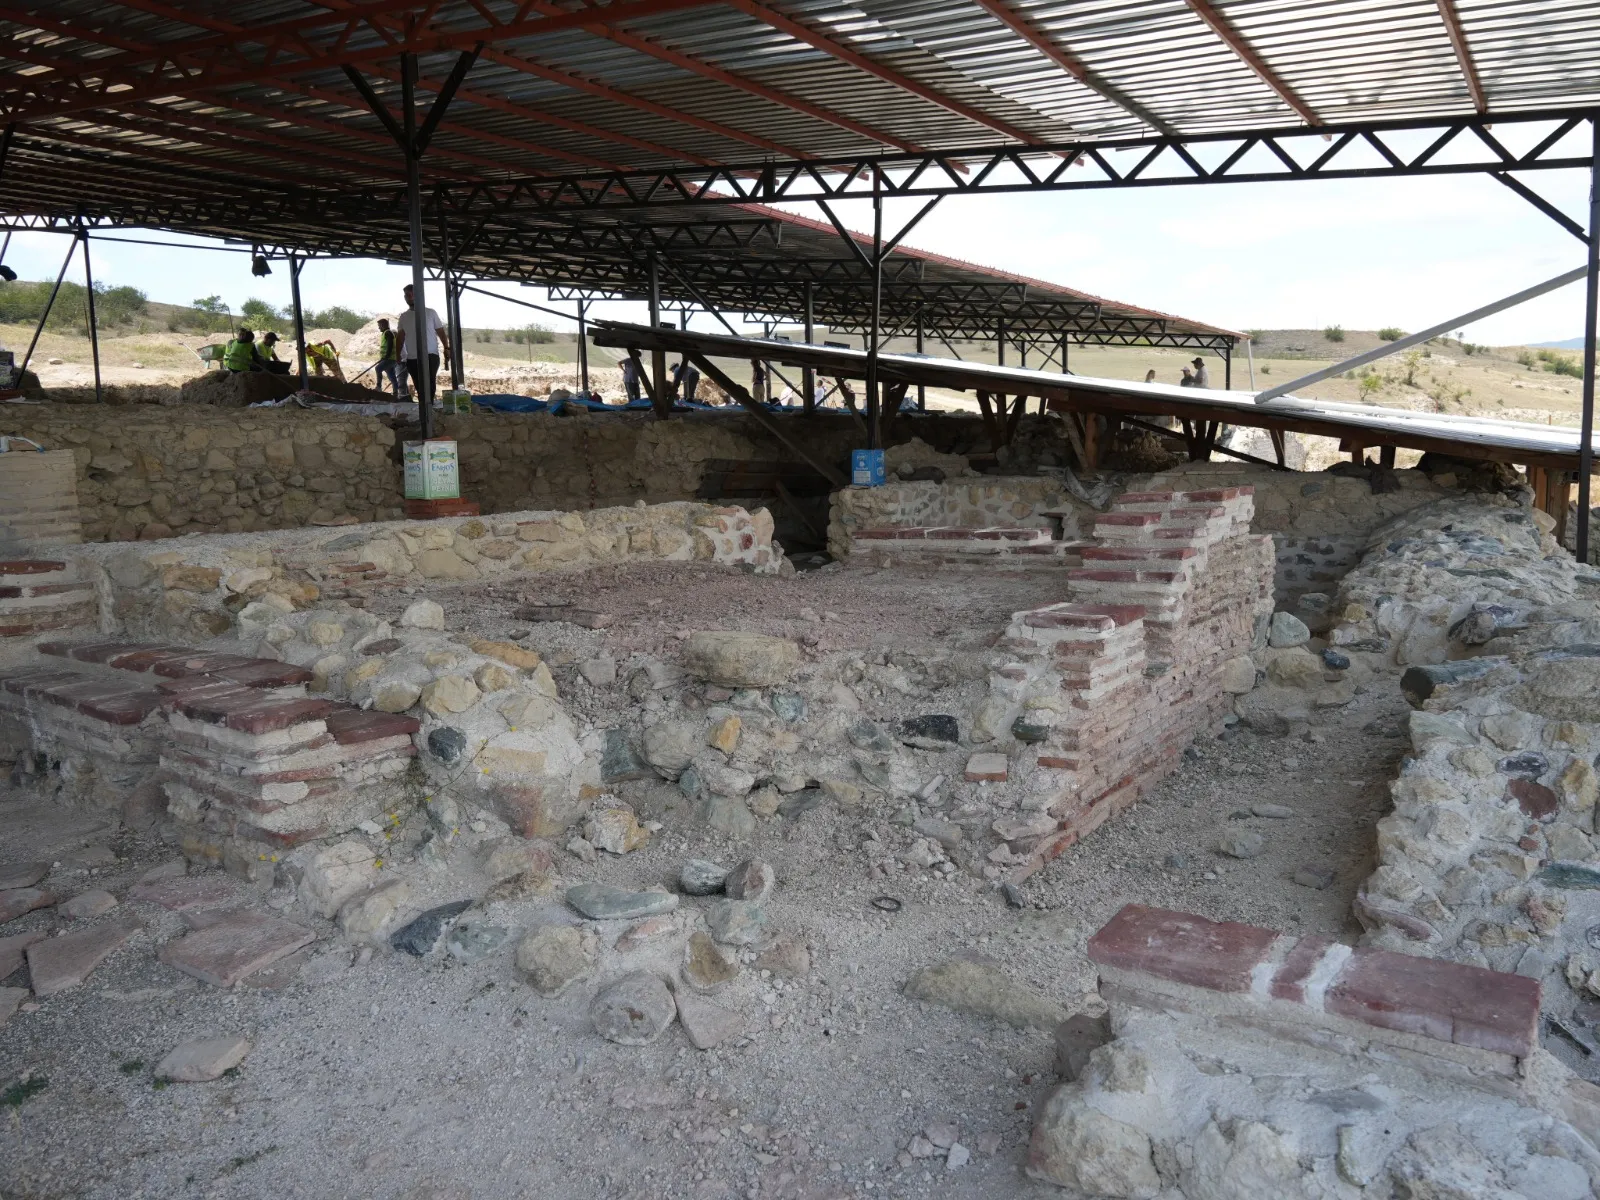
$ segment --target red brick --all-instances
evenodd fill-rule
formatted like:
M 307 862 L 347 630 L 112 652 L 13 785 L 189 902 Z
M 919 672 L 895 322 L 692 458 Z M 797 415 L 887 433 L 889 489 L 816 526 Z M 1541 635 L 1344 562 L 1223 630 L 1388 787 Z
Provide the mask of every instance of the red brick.
M 84 677 L 76 672 L 66 672 L 45 668 L 19 672 L 0 678 L 0 687 L 13 694 L 25 697 L 38 694 L 51 686 L 66 685 L 79 681 Z
M 1461 1045 L 1523 1057 L 1531 1054 L 1537 1042 L 1541 987 L 1534 979 L 1455 963 L 1377 950 L 1357 950 L 1326 993 L 1326 1011 L 1383 1028 L 1427 1036 Z
M 176 706 L 181 703 L 234 694 L 246 686 L 232 680 L 210 675 L 193 675 L 172 679 L 165 679 L 156 684 L 156 689 L 165 697 L 168 704 Z
M 100 642 L 69 646 L 65 652 L 67 656 L 76 661 L 102 665 L 121 655 L 133 652 L 143 648 L 140 644 L 122 642 Z
M 1234 922 L 1213 922 L 1194 915 L 1138 905 L 1127 905 L 1091 938 L 1087 947 L 1088 957 L 1097 964 L 1154 975 L 1174 982 L 1225 992 L 1244 992 L 1250 990 L 1252 971 L 1267 958 L 1270 947 L 1279 935 L 1275 931 Z
M 149 645 L 130 649 L 128 653 L 116 656 L 107 660 L 108 665 L 124 670 L 140 672 L 151 670 L 156 663 L 174 659 L 181 659 L 194 653 L 191 648 L 179 646 Z
M 1199 490 L 1181 494 L 1183 500 L 1194 502 L 1218 502 L 1237 498 L 1242 495 L 1253 495 L 1253 484 L 1252 486 Z
M 1125 626 L 1143 618 L 1147 611 L 1145 606 L 1086 603 L 1073 606 L 1079 611 L 1103 615 L 1111 618 L 1118 627 Z
M 921 540 L 926 534 L 927 530 L 923 527 L 884 527 L 858 531 L 853 535 L 856 539 L 879 540 Z
M 42 560 L 9 560 L 0 562 L 0 576 L 42 574 L 65 570 L 66 562 Z
M 309 682 L 313 677 L 313 672 L 306 668 L 283 662 L 262 659 L 248 661 L 238 666 L 226 667 L 215 672 L 215 676 L 252 688 L 273 688 L 290 686 Z
M 413 735 L 420 729 L 420 721 L 415 717 L 349 708 L 334 711 L 327 719 L 328 730 L 339 744 L 349 745 L 397 735 Z
M 1124 493 L 1116 498 L 1113 502 L 1113 507 L 1119 507 L 1126 504 L 1139 503 L 1167 503 L 1176 499 L 1179 494 L 1169 491 L 1153 491 L 1151 492 L 1132 492 Z
M 1096 526 L 1102 525 L 1143 527 L 1160 524 L 1161 518 L 1160 513 L 1140 512 L 1110 512 L 1097 514 L 1095 522 Z
M 1076 607 L 1034 610 L 1023 615 L 1023 625 L 1032 628 L 1076 628 L 1109 632 L 1116 627 L 1115 622 L 1106 614 L 1084 611 Z
M 177 656 L 153 662 L 150 668 L 154 673 L 169 678 L 180 678 L 188 676 L 210 674 L 227 668 L 251 665 L 259 660 L 250 657 L 193 650 L 182 656 Z
M 177 708 L 189 718 L 252 734 L 267 733 L 305 722 L 324 718 L 335 709 L 330 701 L 309 698 L 289 699 L 273 699 L 254 689 L 237 687 L 218 694 L 178 701 Z
M 57 595 L 70 592 L 89 592 L 89 585 L 78 581 L 42 585 L 0 586 L 0 599 L 9 599 L 32 598 L 49 595 Z
M 930 540 L 971 540 L 976 531 L 970 527 L 938 527 L 927 529 L 925 537 Z

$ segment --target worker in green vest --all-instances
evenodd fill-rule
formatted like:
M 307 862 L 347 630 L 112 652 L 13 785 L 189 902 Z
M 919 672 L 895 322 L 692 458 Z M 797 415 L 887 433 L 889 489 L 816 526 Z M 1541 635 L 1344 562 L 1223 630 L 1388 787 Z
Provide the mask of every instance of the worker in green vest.
M 263 364 L 280 362 L 277 357 L 275 347 L 279 339 L 278 335 L 272 331 L 267 331 L 263 335 L 260 343 L 256 350 L 256 359 Z M 264 369 L 272 369 L 268 367 Z
M 260 369 L 256 362 L 256 355 L 252 330 L 242 326 L 231 341 L 225 347 L 223 358 L 223 365 L 226 370 L 237 373 L 242 373 Z

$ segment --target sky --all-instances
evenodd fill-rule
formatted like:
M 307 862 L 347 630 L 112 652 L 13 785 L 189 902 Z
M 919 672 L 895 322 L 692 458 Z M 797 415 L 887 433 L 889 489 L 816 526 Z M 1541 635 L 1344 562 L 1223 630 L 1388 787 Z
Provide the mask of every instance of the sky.
M 1515 194 L 1484 175 L 1441 177 L 1245 184 L 946 198 L 906 241 L 920 248 L 1061 283 L 1096 295 L 1230 328 L 1424 328 L 1582 265 L 1583 244 Z M 247 254 L 133 245 L 95 239 L 95 279 L 142 288 L 152 300 L 183 304 L 217 293 L 235 310 L 252 295 L 282 306 L 289 302 L 288 268 L 280 262 L 266 279 L 253 278 Z M 410 269 L 372 260 L 323 260 L 309 263 L 302 274 L 303 301 L 311 311 L 337 303 L 364 312 L 395 311 Z M 1469 340 L 1491 344 L 1557 341 L 1581 334 L 1585 296 L 1580 282 L 1465 328 Z M 70 240 L 57 234 L 15 234 L 4 259 L 23 279 L 54 279 Z M 570 330 L 572 324 L 468 292 L 462 304 L 465 325 L 507 327 L 535 321 Z M 1583 221 L 1588 198 L 1585 171 L 1533 172 L 1524 178 L 1566 212 Z M 865 202 L 846 202 L 839 214 L 854 229 L 871 227 Z M 885 228 L 895 230 L 919 205 L 908 201 L 886 204 Z M 642 304 L 597 305 L 596 315 L 643 320 Z M 505 295 L 544 303 L 544 290 L 489 283 Z M 128 234 L 205 246 L 221 245 L 169 234 Z M 721 328 L 703 314 L 692 322 L 698 328 Z M 75 258 L 68 277 L 82 281 L 82 261 Z M 793 211 L 819 218 L 814 204 Z

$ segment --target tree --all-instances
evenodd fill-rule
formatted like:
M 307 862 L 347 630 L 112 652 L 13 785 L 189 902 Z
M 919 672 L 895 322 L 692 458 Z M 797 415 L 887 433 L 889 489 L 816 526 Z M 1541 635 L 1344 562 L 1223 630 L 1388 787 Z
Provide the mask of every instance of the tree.
M 337 328 L 354 334 L 370 320 L 369 314 L 360 313 L 341 305 L 333 305 L 319 312 L 306 314 L 307 327 Z
M 228 315 L 229 310 L 219 295 L 214 294 L 210 296 L 193 300 L 191 306 L 201 312 L 216 315 Z
M 272 330 L 282 334 L 287 332 L 287 323 L 278 310 L 270 303 L 252 296 L 241 305 L 241 320 L 253 330 Z

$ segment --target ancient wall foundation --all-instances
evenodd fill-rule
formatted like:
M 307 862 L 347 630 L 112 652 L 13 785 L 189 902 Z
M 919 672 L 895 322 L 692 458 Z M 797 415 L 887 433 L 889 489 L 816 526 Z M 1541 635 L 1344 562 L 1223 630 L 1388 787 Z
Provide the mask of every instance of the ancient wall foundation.
M 100 629 L 123 637 L 176 639 L 258 635 L 284 615 L 320 601 L 342 601 L 359 608 L 375 590 L 406 584 L 503 580 L 552 570 L 641 561 L 704 561 L 769 573 L 785 565 L 780 549 L 774 546 L 768 512 L 685 502 L 574 512 L 537 511 L 417 522 L 383 522 L 352 529 L 311 529 L 182 538 L 138 545 L 94 544 L 59 548 L 58 556 L 75 568 L 76 577 L 97 589 Z

